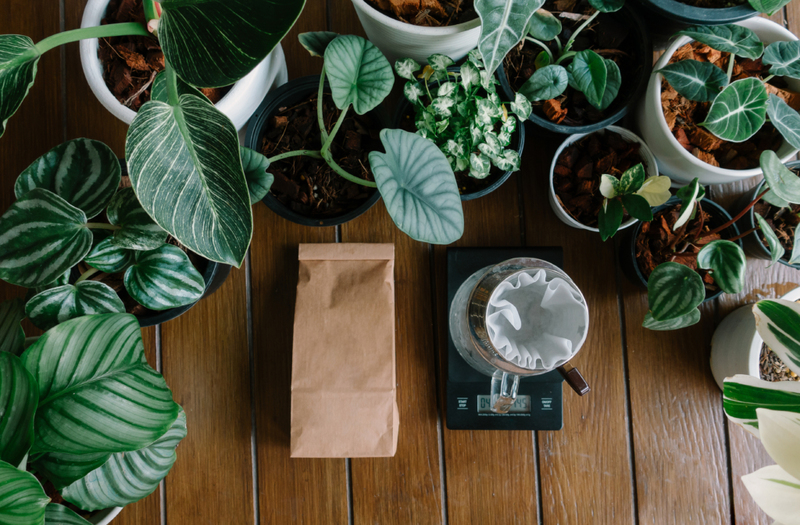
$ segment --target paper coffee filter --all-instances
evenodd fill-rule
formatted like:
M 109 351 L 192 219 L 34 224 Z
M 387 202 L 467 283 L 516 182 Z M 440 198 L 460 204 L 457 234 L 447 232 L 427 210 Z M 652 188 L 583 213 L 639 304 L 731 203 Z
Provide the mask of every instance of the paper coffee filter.
M 588 310 L 580 293 L 568 282 L 558 277 L 548 280 L 545 270 L 540 269 L 516 274 L 499 285 L 491 296 L 487 310 L 486 324 L 491 342 L 506 359 L 523 368 L 551 370 L 566 363 L 579 349 L 588 325 Z

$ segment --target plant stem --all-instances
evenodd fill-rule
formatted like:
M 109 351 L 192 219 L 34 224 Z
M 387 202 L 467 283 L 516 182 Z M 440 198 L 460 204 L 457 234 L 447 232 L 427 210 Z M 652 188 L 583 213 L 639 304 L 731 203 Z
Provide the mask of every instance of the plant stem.
M 160 17 L 157 10 L 155 6 L 155 0 L 143 0 L 143 7 L 145 15 L 146 20 L 160 19 Z
M 320 151 L 312 150 L 296 150 L 281 154 L 268 158 L 269 164 L 288 158 L 298 156 L 308 156 L 316 158 L 323 158 Z
M 95 268 L 91 268 L 85 272 L 77 279 L 76 284 L 77 284 L 84 281 L 93 275 L 99 272 L 99 270 Z
M 562 51 L 562 45 L 557 35 L 554 39 L 555 43 L 556 42 L 559 53 L 559 55 Z
M 707 236 L 717 233 L 727 228 L 733 224 L 737 221 L 757 203 L 769 190 L 764 190 L 751 202 L 733 218 L 729 221 L 722 225 L 706 233 L 706 237 Z
M 121 229 L 121 226 L 104 223 L 86 223 L 86 227 L 90 229 L 99 229 L 112 230 L 112 231 Z
M 177 76 L 175 71 L 165 59 L 165 71 L 167 86 L 168 101 L 171 106 L 178 107 L 180 103 L 179 100 L 180 99 L 177 88 Z
M 151 36 L 144 26 L 135 22 L 127 22 L 129 23 L 110 24 L 92 27 L 76 29 L 59 33 L 46 38 L 35 45 L 36 49 L 42 54 L 54 48 L 64 44 L 92 38 L 101 38 L 130 35 L 147 36 Z
M 558 65 L 565 60 L 571 58 L 577 54 L 576 52 L 570 51 L 563 54 L 556 60 L 555 64 Z
M 327 154 L 334 139 L 337 133 L 346 117 L 348 110 L 350 106 L 348 105 L 341 113 L 335 124 L 333 129 L 325 142 L 322 147 L 320 152 L 323 158 L 327 158 Z
M 737 56 L 733 53 L 730 53 L 729 58 L 727 70 L 727 77 L 728 83 L 730 83 L 732 75 L 733 68 L 735 61 L 735 56 Z
M 600 13 L 599 10 L 594 13 L 580 26 L 578 28 L 572 35 L 570 39 L 567 43 L 564 49 L 565 52 L 569 52 L 573 44 L 580 32 L 586 28 Z
M 324 123 L 323 106 L 323 91 L 325 79 L 325 69 L 324 64 L 322 70 L 320 74 L 320 81 L 318 91 L 317 110 L 317 114 L 318 124 L 320 129 L 322 142 L 325 143 L 328 138 L 328 134 Z
M 731 241 L 735 241 L 745 237 L 746 236 L 754 232 L 760 228 L 756 227 L 755 227 L 743 233 L 727 240 Z
M 763 81 L 765 84 L 769 82 L 771 79 L 775 77 L 775 75 L 770 75 L 763 80 Z
M 547 54 L 550 59 L 550 63 L 554 62 L 554 58 L 550 50 L 545 43 L 542 42 L 534 38 L 527 36 L 524 39 L 535 44 L 541 47 Z
M 330 167 L 338 174 L 347 180 L 354 183 L 373 188 L 377 188 L 377 184 L 373 182 L 364 180 L 354 176 L 339 166 L 333 159 L 329 151 L 323 155 L 323 158 Z

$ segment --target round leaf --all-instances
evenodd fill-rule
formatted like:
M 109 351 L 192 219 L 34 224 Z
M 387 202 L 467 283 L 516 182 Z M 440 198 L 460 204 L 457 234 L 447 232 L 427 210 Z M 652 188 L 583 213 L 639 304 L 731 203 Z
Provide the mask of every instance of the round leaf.
M 659 265 L 651 274 L 648 281 L 648 298 L 650 313 L 655 320 L 663 321 L 677 318 L 688 314 L 702 303 L 705 297 L 705 290 L 702 279 L 695 271 L 683 265 L 672 262 L 666 262 Z
M 251 149 L 240 146 L 240 151 L 244 173 L 247 181 L 251 204 L 258 202 L 266 196 L 274 180 L 274 176 L 266 171 L 269 167 L 270 163 L 267 157 Z
M 787 142 L 796 148 L 800 148 L 800 114 L 794 110 L 782 99 L 774 94 L 770 94 L 767 107 L 767 113 L 771 122 L 778 130 Z
M 32 40 L 26 36 L 18 35 L 0 35 L 0 92 L 2 96 L 0 100 L 0 138 L 4 133 L 8 119 L 16 112 L 33 84 L 40 55 Z
M 562 26 L 558 18 L 548 11 L 543 9 L 538 9 L 533 15 L 530 20 L 528 28 L 528 34 L 535 39 L 543 41 L 551 41 L 561 33 Z
M 347 35 L 336 38 L 330 43 L 325 52 L 325 70 L 331 90 L 332 97 L 337 107 L 342 110 L 352 104 L 356 112 L 362 115 L 378 106 L 391 91 L 394 81 L 394 77 L 390 64 L 378 48 L 362 37 Z
M 589 4 L 597 10 L 604 13 L 616 12 L 622 8 L 626 0 L 589 0 Z
M 762 62 L 771 66 L 769 72 L 771 75 L 791 77 L 792 78 L 800 78 L 800 41 L 796 40 L 794 41 L 784 41 L 774 42 L 766 47 L 762 58 Z
M 121 247 L 113 243 L 111 238 L 107 238 L 95 246 L 90 252 L 84 260 L 86 264 L 103 272 L 111 274 L 120 272 L 126 269 L 133 263 L 135 252 L 131 250 Z
M 569 66 L 569 72 L 574 83 L 574 87 L 583 93 L 591 104 L 599 109 L 602 105 L 608 79 L 608 74 L 606 62 L 602 57 L 593 51 L 589 50 L 577 52 Z
M 619 184 L 619 180 L 612 175 L 606 174 L 602 174 L 599 189 L 601 193 L 605 198 L 610 199 L 616 197 L 618 194 Z
M 124 276 L 124 285 L 129 294 L 142 305 L 153 310 L 163 310 L 193 303 L 201 298 L 205 290 L 204 279 L 194 267 L 186 254 L 177 247 L 164 243 L 159 249 L 135 253 L 135 264 L 127 269 Z
M 329 43 L 340 35 L 338 33 L 327 31 L 318 31 L 316 32 L 308 32 L 299 34 L 298 39 L 303 47 L 313 56 L 319 57 L 323 57 L 326 49 Z
M 778 238 L 767 221 L 758 213 L 754 213 L 758 223 L 761 232 L 766 240 L 767 246 L 771 256 L 771 263 L 767 266 L 770 266 L 783 256 L 785 251 Z
M 113 197 L 107 208 L 107 215 L 110 223 L 122 228 L 113 232 L 112 243 L 123 248 L 134 250 L 144 250 L 155 249 L 164 243 L 167 238 L 167 233 L 153 221 L 138 201 L 133 188 L 124 188 Z
M 618 199 L 607 199 L 601 208 L 598 215 L 598 228 L 600 232 L 602 241 L 605 241 L 613 236 L 618 230 L 622 222 L 623 214 L 623 207 L 621 203 Z
M 33 444 L 34 432 L 34 416 L 39 399 L 37 386 L 31 374 L 26 370 L 18 357 L 8 352 L 0 352 L 0 459 L 13 465 L 19 465 Z
M 630 194 L 621 196 L 622 204 L 630 216 L 641 221 L 648 222 L 653 220 L 653 214 L 650 205 L 644 197 L 634 194 Z
M 760 166 L 770 190 L 781 199 L 789 203 L 800 203 L 800 178 L 795 173 L 784 166 L 776 153 L 770 150 L 766 150 L 761 154 L 760 161 Z
M 538 69 L 521 87 L 519 92 L 532 101 L 548 100 L 557 97 L 562 94 L 567 87 L 568 83 L 568 78 L 566 69 L 561 66 L 555 65 L 551 65 Z
M 757 34 L 751 29 L 735 24 L 727 24 L 725 25 L 703 26 L 694 26 L 678 32 L 677 35 L 684 35 L 709 46 L 719 51 L 733 53 L 738 56 L 755 60 L 761 56 L 764 50 L 764 46 Z
M 733 242 L 726 240 L 716 240 L 709 243 L 701 249 L 697 256 L 697 263 L 700 268 L 711 270 L 716 284 L 726 293 L 740 293 L 743 289 L 745 280 L 746 260 L 745 255 L 740 246 Z
M 531 18 L 538 9 L 544 4 L 544 0 L 474 0 L 474 7 L 481 21 L 481 32 L 478 43 L 478 47 L 487 71 L 493 74 L 510 50 L 520 42 L 527 32 Z
M 705 121 L 701 125 L 705 127 L 716 136 L 730 142 L 744 142 L 755 134 L 765 122 L 767 109 L 768 95 L 763 83 L 759 79 L 750 77 L 736 81 L 727 86 L 714 100 Z
M 27 302 L 25 310 L 28 317 L 34 325 L 44 330 L 48 329 L 70 319 L 87 315 L 106 313 L 125 313 L 125 307 L 115 291 L 107 285 L 101 282 L 86 280 L 73 285 L 65 285 L 47 290 L 36 295 Z
M 696 308 L 685 315 L 676 318 L 663 321 L 656 321 L 649 312 L 646 314 L 645 319 L 642 325 L 645 328 L 656 331 L 669 331 L 679 329 L 697 324 L 700 320 L 701 316 L 700 310 Z
M 728 79 L 726 73 L 718 67 L 708 62 L 702 62 L 695 60 L 682 60 L 668 65 L 657 71 L 665 77 L 673 88 L 681 95 L 693 101 L 706 102 L 711 102 L 719 95 L 722 89 L 728 85 Z
M 26 316 L 24 306 L 24 300 L 18 298 L 0 302 L 0 354 L 7 352 L 18 356 L 23 350 L 25 335 L 20 323 Z
M 7 525 L 44 525 L 45 507 L 50 501 L 37 479 L 30 473 L 20 470 L 6 462 L 0 461 L 0 523 Z
M 47 505 L 45 512 L 45 525 L 91 525 L 89 522 L 68 508 L 59 504 L 51 503 Z

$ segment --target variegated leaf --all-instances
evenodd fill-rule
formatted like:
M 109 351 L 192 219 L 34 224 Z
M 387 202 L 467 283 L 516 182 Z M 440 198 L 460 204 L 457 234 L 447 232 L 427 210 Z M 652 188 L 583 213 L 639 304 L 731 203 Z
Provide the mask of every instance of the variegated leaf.
M 790 301 L 778 299 L 780 300 L 763 300 L 756 303 L 753 308 L 758 332 L 764 341 L 780 358 L 786 365 L 797 373 L 800 373 L 800 304 Z
M 129 294 L 142 305 L 153 310 L 163 310 L 193 303 L 201 298 L 205 289 L 204 279 L 194 267 L 186 254 L 174 245 L 164 244 L 158 249 L 136 253 L 134 265 L 127 269 L 124 276 L 124 285 Z
M 33 84 L 37 70 L 37 66 L 40 54 L 30 37 L 19 35 L 0 35 L 0 92 L 2 96 L 0 100 L 0 138 L 4 133 L 8 119 L 16 112 Z
M 350 35 L 338 36 L 327 46 L 324 57 L 326 74 L 330 85 L 332 97 L 337 107 L 342 110 L 351 105 L 358 115 L 362 115 L 378 106 L 391 91 L 394 81 L 394 75 L 390 64 L 380 50 L 367 40 L 361 37 Z
M 728 85 L 713 101 L 710 108 L 705 122 L 699 124 L 718 137 L 728 141 L 738 143 L 746 141 L 756 133 L 763 125 L 766 119 L 768 96 L 764 83 L 759 79 L 750 77 L 735 81 Z
M 59 452 L 49 452 L 39 456 L 31 465 L 37 472 L 53 483 L 57 490 L 84 477 L 90 472 L 103 465 L 112 455 L 107 452 L 99 452 L 84 454 L 75 454 Z
M 128 268 L 134 262 L 135 252 L 136 251 L 121 247 L 113 243 L 112 238 L 108 238 L 95 246 L 83 261 L 90 266 L 106 273 L 116 273 L 121 272 Z
M 697 272 L 683 265 L 673 262 L 665 262 L 655 268 L 648 279 L 648 298 L 650 313 L 655 320 L 664 321 L 677 318 L 688 314 L 699 306 L 705 298 L 705 289 L 702 279 Z
M 6 462 L 0 461 L 0 522 L 4 525 L 45 525 L 45 508 L 50 500 L 38 480 L 30 473 L 20 470 Z
M 755 60 L 761 56 L 764 50 L 764 45 L 759 37 L 752 29 L 736 24 L 723 24 L 725 25 L 702 26 L 693 26 L 678 32 L 677 35 L 687 36 L 697 41 L 707 45 L 719 51 L 733 53 L 738 56 Z
M 649 312 L 645 316 L 642 326 L 651 330 L 658 331 L 668 331 L 680 329 L 697 324 L 701 318 L 700 309 L 696 308 L 685 315 L 679 317 L 662 321 L 655 320 Z
M 150 100 L 158 101 L 168 103 L 169 101 L 167 83 L 167 75 L 165 71 L 161 71 L 156 76 L 151 87 L 151 95 Z M 182 95 L 187 94 L 196 96 L 207 101 L 207 97 L 198 89 L 182 80 L 179 76 L 176 80 L 177 94 Z
M 771 518 L 775 520 L 775 525 L 800 525 L 800 480 L 790 475 L 778 465 L 771 465 L 758 470 L 741 478 L 748 491 L 760 508 Z
M 727 240 L 715 240 L 705 245 L 697 255 L 697 263 L 700 268 L 711 270 L 714 281 L 724 292 L 733 294 L 741 292 L 744 286 L 745 279 L 746 261 L 745 255 L 741 247 L 735 243 Z
M 770 225 L 759 213 L 753 213 L 756 219 L 761 233 L 766 241 L 766 243 L 771 259 L 770 263 L 768 267 L 778 261 L 785 254 L 785 249 Z
M 83 211 L 89 220 L 100 214 L 114 195 L 119 185 L 121 177 L 121 170 L 118 159 L 111 149 L 103 143 L 95 140 L 80 138 L 68 141 L 52 149 L 37 159 L 18 176 L 14 189 L 16 197 L 20 198 L 35 188 L 44 188 L 58 195 L 71 204 Z
M 27 315 L 33 324 L 42 329 L 47 330 L 56 325 L 73 318 L 89 315 L 107 313 L 125 313 L 125 307 L 115 291 L 107 285 L 101 282 L 86 280 L 73 285 L 69 284 L 47 290 L 36 295 L 27 302 L 25 309 Z
M 33 444 L 34 431 L 33 426 L 35 413 L 39 398 L 37 386 L 31 374 L 27 371 L 18 357 L 8 352 L 0 352 L 0 460 L 5 461 L 13 465 L 19 465 Z
M 240 151 L 244 173 L 247 181 L 251 204 L 254 204 L 262 200 L 268 192 L 274 180 L 274 175 L 266 171 L 270 167 L 269 159 L 264 155 L 246 147 L 240 146 Z
M 764 381 L 748 375 L 737 375 L 733 377 L 725 379 L 723 393 L 723 406 L 727 416 L 734 422 L 740 425 L 759 438 L 757 410 L 759 408 L 800 413 L 800 384 L 791 381 L 777 382 Z
M 797 447 L 800 442 L 800 413 L 785 411 L 778 411 L 758 407 L 757 412 L 761 440 L 764 447 L 774 461 L 789 474 L 797 479 L 800 479 L 800 457 L 797 453 Z
M 0 244 L 3 248 L 0 252 L 0 278 L 14 284 L 30 288 L 47 284 L 53 281 L 74 265 L 81 261 L 91 248 L 92 234 L 86 226 L 87 220 L 84 212 L 70 204 L 57 195 L 45 189 L 38 188 L 29 192 L 13 204 L 0 219 Z
M 475 0 L 474 7 L 481 20 L 481 34 L 477 45 L 488 73 L 493 74 L 510 50 L 521 41 L 527 32 L 530 20 L 536 11 L 544 5 L 544 0 Z
M 24 301 L 18 298 L 0 302 L 0 353 L 7 352 L 18 355 L 22 352 L 25 338 L 25 335 L 20 323 L 25 317 Z
M 165 243 L 168 234 L 151 219 L 139 202 L 132 188 L 123 188 L 111 200 L 106 211 L 110 224 L 122 227 L 113 232 L 112 243 L 120 247 L 132 250 L 147 250 L 154 249 Z
M 60 504 L 51 503 L 47 505 L 45 512 L 45 525 L 90 525 L 92 524 L 70 509 Z
M 26 297 L 26 301 L 34 295 L 50 289 L 68 284 L 71 277 L 72 267 L 60 275 L 53 281 L 47 284 L 29 289 Z M 93 237 L 93 241 L 97 239 L 94 236 L 97 231 L 92 231 Z M 98 231 L 104 231 L 103 229 Z

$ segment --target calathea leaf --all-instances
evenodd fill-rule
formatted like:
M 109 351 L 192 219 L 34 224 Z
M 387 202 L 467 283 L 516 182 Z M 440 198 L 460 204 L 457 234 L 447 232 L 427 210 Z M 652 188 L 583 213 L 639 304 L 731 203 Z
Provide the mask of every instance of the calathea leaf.
M 19 465 L 33 444 L 34 432 L 33 426 L 35 413 L 39 398 L 38 389 L 33 377 L 25 368 L 17 356 L 7 352 L 0 352 L 0 459 L 13 465 Z
M 698 308 L 695 309 L 684 315 L 679 317 L 662 321 L 658 321 L 653 318 L 650 312 L 647 313 L 642 326 L 651 330 L 658 331 L 669 331 L 684 328 L 698 323 L 701 318 L 701 314 Z
M 45 525 L 91 525 L 89 522 L 70 509 L 60 504 L 50 503 L 45 509 Z
M 155 250 L 136 252 L 134 264 L 126 270 L 124 277 L 124 285 L 129 294 L 142 305 L 153 310 L 163 310 L 193 303 L 201 298 L 205 290 L 204 279 L 194 267 L 186 254 L 174 245 L 164 244 Z
M 760 230 L 766 241 L 768 250 L 770 253 L 771 259 L 770 266 L 783 256 L 785 251 L 778 238 L 767 221 L 758 213 L 754 213 L 754 215 L 757 220 Z
M 606 199 L 598 214 L 598 228 L 600 232 L 602 241 L 605 241 L 613 236 L 618 230 L 622 222 L 623 214 L 623 207 L 621 202 L 617 199 Z
M 0 93 L 4 94 L 0 100 L 0 138 L 4 133 L 8 119 L 16 112 L 33 84 L 37 69 L 38 60 L 41 55 L 30 38 L 20 35 L 0 35 Z
M 539 69 L 521 86 L 520 93 L 532 101 L 548 100 L 557 97 L 562 94 L 567 87 L 568 83 L 568 78 L 566 69 L 558 65 L 551 65 Z
M 800 78 L 800 41 L 784 41 L 774 42 L 766 47 L 762 58 L 762 62 L 771 66 L 769 73 L 776 76 L 782 76 L 794 78 Z
M 749 4 L 757 11 L 771 16 L 778 12 L 782 7 L 788 4 L 792 0 L 748 0 Z
M 90 472 L 103 465 L 112 455 L 107 452 L 99 452 L 84 454 L 75 454 L 59 452 L 50 452 L 41 455 L 31 464 L 32 468 L 54 484 L 55 488 L 58 490 L 84 477 Z
M 0 278 L 17 285 L 27 287 L 41 286 L 53 281 L 67 270 L 82 260 L 91 248 L 92 235 L 86 226 L 87 220 L 84 212 L 70 204 L 57 195 L 45 189 L 37 188 L 27 193 L 13 204 L 0 219 L 0 267 Z
M 318 57 L 323 57 L 326 49 L 329 43 L 339 36 L 338 33 L 327 31 L 318 31 L 316 32 L 308 32 L 299 34 L 298 39 L 303 47 L 313 56 Z
M 534 13 L 530 20 L 528 27 L 528 34 L 535 39 L 543 41 L 551 41 L 561 33 L 562 26 L 558 18 L 548 11 L 543 9 L 537 9 Z
M 124 248 L 135 250 L 145 250 L 157 248 L 167 240 L 167 233 L 151 219 L 139 202 L 133 188 L 124 188 L 114 195 L 106 211 L 110 224 L 122 227 L 112 233 L 111 243 Z
M 74 206 L 84 211 L 89 220 L 101 213 L 118 188 L 121 177 L 121 169 L 117 157 L 109 147 L 101 142 L 83 138 L 68 141 L 54 148 L 36 160 L 18 176 L 15 186 L 15 194 L 18 199 L 35 188 L 44 188 L 58 195 Z
M 589 4 L 596 9 L 601 12 L 606 13 L 615 12 L 619 10 L 624 6 L 625 0 L 589 0 Z
M 109 274 L 121 272 L 133 264 L 135 251 L 124 248 L 113 243 L 111 238 L 107 238 L 95 246 L 86 257 L 83 261 L 88 265 L 101 271 Z
M 716 136 L 730 142 L 742 142 L 753 136 L 765 122 L 767 109 L 768 95 L 763 82 L 753 77 L 739 80 L 732 83 L 723 90 L 712 103 L 705 122 L 698 124 L 705 127 Z
M 749 28 L 734 24 L 703 26 L 693 26 L 677 33 L 679 35 L 684 35 L 709 46 L 719 51 L 733 53 L 738 56 L 755 60 L 761 56 L 764 50 L 764 46 L 757 34 Z
M 498 67 L 509 51 L 522 40 L 528 29 L 530 20 L 535 12 L 544 4 L 544 0 L 475 0 L 474 7 L 481 19 L 481 33 L 478 44 L 478 49 L 488 72 L 493 73 Z
M 714 281 L 724 292 L 733 294 L 741 292 L 744 286 L 745 279 L 746 261 L 745 254 L 739 245 L 727 240 L 715 240 L 704 246 L 697 255 L 697 263 L 700 268 L 711 270 Z
M 602 57 L 595 52 L 590 50 L 577 52 L 569 66 L 569 73 L 571 78 L 574 83 L 574 87 L 583 93 L 592 105 L 599 109 L 602 105 L 608 79 L 608 74 L 606 62 Z
M 390 64 L 378 48 L 364 38 L 350 35 L 338 36 L 330 43 L 325 51 L 325 70 L 331 90 L 332 97 L 337 107 L 342 110 L 352 104 L 356 113 L 362 115 L 378 106 L 391 91 L 394 81 L 394 76 Z
M 17 298 L 0 302 L 0 354 L 7 352 L 18 356 L 22 352 L 25 338 L 25 335 L 20 323 L 26 317 L 23 299 Z
M 695 60 L 681 60 L 668 65 L 655 72 L 662 74 L 677 92 L 690 100 L 702 102 L 710 102 L 714 100 L 724 87 L 728 85 L 727 75 L 723 70 L 709 62 L 702 62 Z
M 206 0 L 202 1 L 164 0 L 160 2 L 162 13 L 158 28 L 159 41 L 167 61 L 178 73 L 180 77 L 195 86 L 210 87 L 222 87 L 233 83 L 243 77 L 268 55 L 286 34 L 297 19 L 305 4 L 305 0 L 275 0 L 268 2 L 260 0 Z
M 151 95 L 150 100 L 168 103 L 167 76 L 166 71 L 161 71 L 156 76 L 151 87 Z M 198 89 L 185 82 L 179 77 L 176 80 L 177 93 L 180 95 L 188 94 L 197 96 L 205 100 L 208 100 L 206 96 Z
M 702 303 L 705 297 L 705 288 L 701 277 L 693 270 L 683 265 L 672 262 L 666 262 L 659 265 L 651 274 L 648 280 L 648 299 L 651 316 L 656 320 L 663 321 L 677 318 L 688 314 Z
M 727 416 L 734 422 L 741 425 L 745 429 L 759 438 L 757 411 L 759 407 L 767 407 L 771 409 L 800 413 L 800 384 L 792 381 L 778 382 L 764 381 L 748 375 L 735 375 L 733 378 L 725 378 L 723 392 L 723 406 Z
M 767 150 L 761 154 L 760 161 L 760 166 L 770 190 L 781 199 L 789 203 L 800 203 L 800 178 L 792 171 L 785 167 L 775 152 Z
M 778 130 L 787 142 L 796 148 L 800 148 L 800 114 L 794 110 L 782 99 L 774 94 L 770 94 L 767 107 L 767 113 L 771 122 Z
M 648 222 L 653 220 L 653 214 L 650 205 L 645 198 L 636 194 L 621 195 L 622 203 L 625 209 L 631 217 L 641 221 Z
M 240 146 L 240 153 L 244 172 L 247 181 L 251 204 L 255 204 L 264 198 L 268 192 L 274 180 L 274 175 L 266 171 L 269 167 L 270 163 L 267 157 L 251 149 Z
M 45 507 L 50 501 L 37 479 L 30 473 L 20 470 L 6 462 L 0 460 L 0 523 L 11 525 L 44 525 Z
M 115 291 L 103 282 L 85 280 L 72 285 L 68 284 L 39 293 L 33 297 L 27 302 L 25 310 L 28 317 L 34 325 L 45 330 L 72 318 L 88 315 L 106 313 L 125 313 L 125 307 Z
M 763 300 L 756 303 L 753 308 L 758 332 L 764 341 L 788 367 L 795 371 L 800 371 L 800 305 L 792 301 L 782 300 Z
M 398 228 L 415 240 L 436 244 L 449 244 L 463 235 L 464 221 L 460 196 L 453 172 L 445 156 L 434 143 L 415 134 L 400 130 L 383 129 L 379 134 L 386 153 L 374 151 L 369 154 L 370 166 L 387 209 Z

